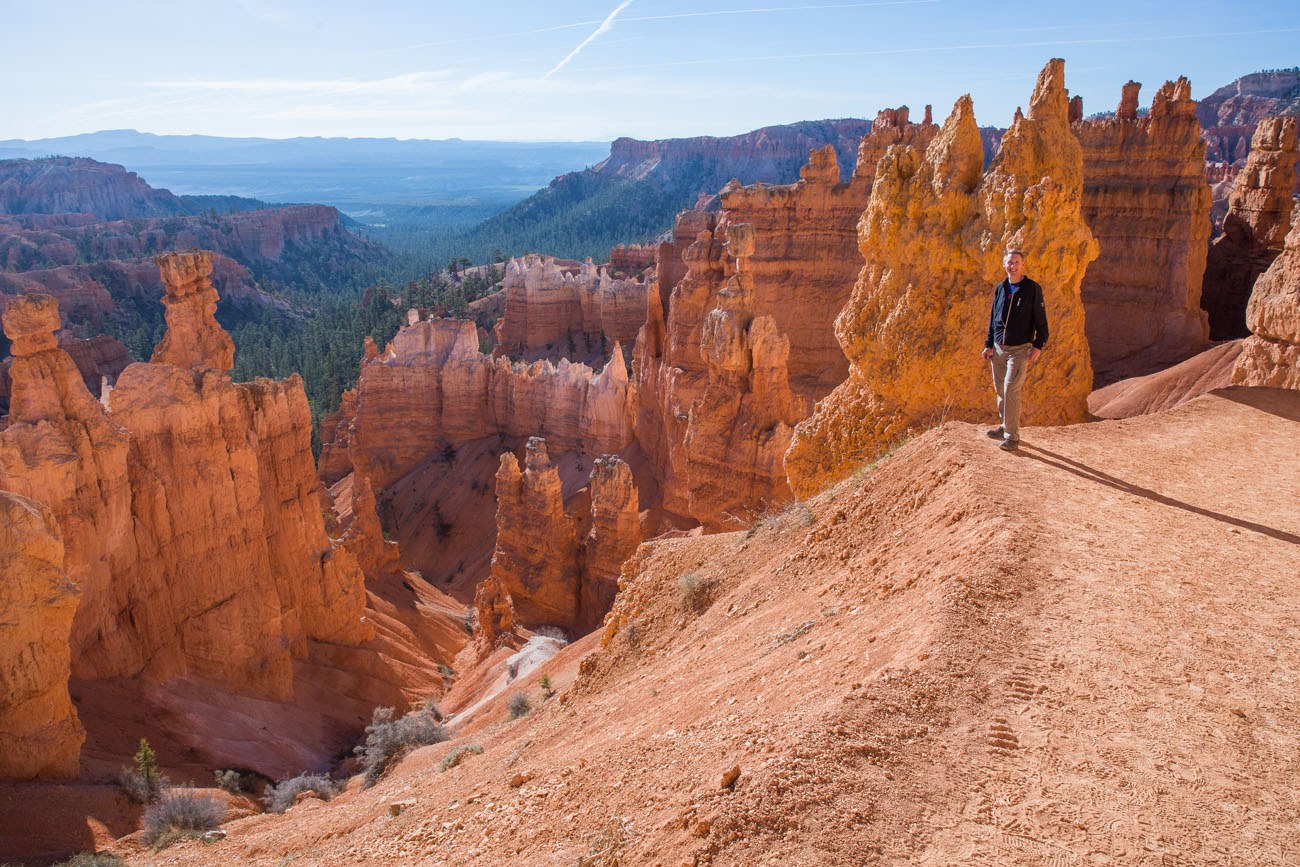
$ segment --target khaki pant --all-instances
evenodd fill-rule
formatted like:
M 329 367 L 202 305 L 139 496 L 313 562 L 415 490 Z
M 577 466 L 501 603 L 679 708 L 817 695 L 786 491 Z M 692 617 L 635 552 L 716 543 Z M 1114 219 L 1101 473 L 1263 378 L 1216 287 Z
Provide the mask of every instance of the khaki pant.
M 991 361 L 992 375 L 997 398 L 998 409 L 1005 440 L 1019 441 L 1019 421 L 1021 405 L 1021 390 L 1028 365 L 1028 356 L 1033 344 L 1027 343 L 1013 346 L 995 345 Z

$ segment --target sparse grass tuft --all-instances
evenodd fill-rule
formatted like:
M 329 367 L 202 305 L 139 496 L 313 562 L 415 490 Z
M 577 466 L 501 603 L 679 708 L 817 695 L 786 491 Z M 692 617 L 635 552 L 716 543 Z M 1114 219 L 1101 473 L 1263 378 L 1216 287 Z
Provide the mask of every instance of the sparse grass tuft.
M 217 797 L 185 790 L 166 790 L 145 811 L 143 819 L 144 843 L 162 848 L 180 836 L 196 836 L 219 826 L 226 813 L 226 806 Z
M 108 853 L 100 853 L 82 852 L 66 860 L 53 865 L 51 867 L 126 867 L 126 862 L 119 857 Z M 21 865 L 11 865 L 7 863 L 0 867 L 21 867 Z
M 411 749 L 446 741 L 451 736 L 439 722 L 440 716 L 436 707 L 430 702 L 421 708 L 394 720 L 394 708 L 375 708 L 371 723 L 366 729 L 366 742 L 354 749 L 361 758 L 365 771 L 364 786 L 373 786 L 382 775 L 392 760 Z
M 631 838 L 630 824 L 623 818 L 610 819 L 604 828 L 591 839 L 587 855 L 579 856 L 574 867 L 619 867 L 618 851 L 627 845 Z
M 469 755 L 478 755 L 483 753 L 483 748 L 479 745 L 468 745 L 455 749 L 444 758 L 440 765 L 440 771 L 444 772 L 459 765 L 463 759 Z
M 338 785 L 324 774 L 304 774 L 285 780 L 267 788 L 263 798 L 268 812 L 283 813 L 297 801 L 299 795 L 305 792 L 312 792 L 322 800 L 327 801 L 334 797 L 339 791 Z
M 683 574 L 678 580 L 679 604 L 683 611 L 699 614 L 705 611 L 712 602 L 715 589 L 714 581 L 695 572 Z
M 516 692 L 509 698 L 508 705 L 509 719 L 513 720 L 526 715 L 532 711 L 531 703 L 526 694 L 520 692 Z

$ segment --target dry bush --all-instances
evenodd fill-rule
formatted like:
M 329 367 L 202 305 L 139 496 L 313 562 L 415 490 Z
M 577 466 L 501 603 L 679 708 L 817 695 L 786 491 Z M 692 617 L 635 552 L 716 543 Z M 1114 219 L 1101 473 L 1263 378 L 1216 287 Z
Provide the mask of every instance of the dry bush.
M 440 715 L 435 705 L 430 703 L 397 719 L 393 718 L 394 708 L 375 708 L 371 723 L 366 729 L 366 742 L 354 749 L 361 759 L 365 771 L 364 786 L 369 787 L 374 785 L 394 758 L 411 749 L 447 741 L 450 736 L 446 729 L 439 723 Z
M 217 828 L 225 817 L 226 807 L 220 800 L 213 796 L 185 790 L 165 790 L 153 804 L 146 808 L 143 818 L 144 842 L 153 845 L 172 840 L 177 836 L 194 835 Z
M 338 793 L 339 787 L 326 776 L 319 774 L 303 774 L 296 777 L 284 780 L 275 785 L 268 787 L 263 797 L 268 812 L 282 813 L 295 803 L 299 795 L 305 792 L 312 792 L 322 800 L 328 801 Z
M 454 749 L 440 764 L 440 771 L 444 772 L 459 765 L 464 758 L 470 755 L 478 755 L 483 753 L 483 748 L 479 745 L 468 745 Z
M 66 860 L 53 865 L 51 867 L 126 867 L 126 862 L 118 856 L 106 853 L 100 853 L 82 852 Z M 7 864 L 0 867 L 12 867 Z
M 683 611 L 699 614 L 706 610 L 711 603 L 715 588 L 715 583 L 710 579 L 702 576 L 692 571 L 681 576 L 678 581 L 679 601 L 680 606 Z
M 517 692 L 509 698 L 508 705 L 509 719 L 513 720 L 526 715 L 531 711 L 531 703 L 526 694 Z

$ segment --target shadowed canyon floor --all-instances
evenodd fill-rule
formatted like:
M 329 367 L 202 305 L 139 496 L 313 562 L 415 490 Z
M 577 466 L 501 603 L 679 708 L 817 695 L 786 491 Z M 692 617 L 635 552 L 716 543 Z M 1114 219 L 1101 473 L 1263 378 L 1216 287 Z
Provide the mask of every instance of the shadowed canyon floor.
M 522 719 L 506 720 L 505 695 L 463 720 L 453 741 L 413 752 L 371 790 L 351 789 L 330 803 L 306 800 L 285 814 L 232 820 L 224 842 L 178 844 L 158 854 L 126 850 L 131 864 L 800 865 L 1285 864 L 1296 857 L 1299 817 L 1293 791 L 1300 757 L 1300 647 L 1292 640 L 1300 626 L 1300 393 L 1228 388 L 1162 414 L 1072 427 L 1029 429 L 1019 454 L 1002 453 L 973 425 L 951 423 L 898 449 L 874 467 L 746 532 L 667 540 L 644 547 L 628 566 L 603 650 L 591 635 L 512 685 L 541 707 Z M 683 608 L 678 579 L 688 573 L 709 590 L 703 613 Z M 438 766 L 453 749 L 473 744 L 484 749 L 443 773 Z M 548 673 L 560 694 L 542 704 L 535 679 Z M 470 704 L 454 690 L 443 707 Z

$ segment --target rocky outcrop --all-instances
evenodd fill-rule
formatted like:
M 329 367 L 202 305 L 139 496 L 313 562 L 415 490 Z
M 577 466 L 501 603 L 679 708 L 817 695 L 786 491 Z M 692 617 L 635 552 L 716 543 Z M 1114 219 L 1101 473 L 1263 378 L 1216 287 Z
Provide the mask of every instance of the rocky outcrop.
M 79 753 L 85 734 L 69 695 L 70 653 L 69 637 L 79 592 L 63 570 L 64 550 L 55 516 L 48 509 L 31 500 L 0 489 L 0 623 L 0 779 L 76 777 L 79 767 Z
M 89 392 L 71 358 L 59 346 L 53 332 L 60 326 L 57 302 L 49 296 L 29 295 L 10 300 L 4 310 L 4 329 L 12 344 L 11 389 L 8 426 L 0 435 L 0 486 L 46 505 L 54 515 L 66 546 L 64 568 L 82 594 L 72 629 L 72 666 L 76 676 L 93 677 L 128 670 L 138 670 L 143 661 L 132 645 L 132 627 L 122 609 L 130 606 L 116 576 L 130 576 L 136 557 L 127 462 L 128 436 Z
M 1085 220 L 1097 238 L 1101 254 L 1088 268 L 1081 287 L 1095 378 L 1102 383 L 1147 373 L 1189 357 L 1207 346 L 1208 324 L 1199 302 L 1210 228 L 1210 192 L 1204 180 L 1204 150 L 1188 79 L 1165 83 L 1155 94 L 1149 114 L 1138 117 L 1138 82 L 1125 85 L 1117 113 L 1112 117 L 1077 122 L 1072 125 L 1082 147 L 1084 171 L 1083 208 Z
M 615 456 L 602 456 L 594 462 L 589 486 L 591 517 L 591 528 L 583 542 L 581 574 L 582 580 L 579 595 L 580 628 L 585 631 L 596 626 L 613 604 L 618 588 L 618 580 L 623 563 L 634 554 L 642 540 L 637 489 L 631 470 L 627 463 Z
M 151 362 L 173 365 L 185 369 L 211 370 L 224 374 L 234 366 L 234 342 L 215 320 L 218 295 L 210 280 L 212 265 L 211 254 L 207 252 L 161 254 L 156 261 L 166 287 L 164 302 L 167 332 L 154 351 Z
M 1247 323 L 1253 335 L 1242 342 L 1242 351 L 1233 372 L 1233 384 L 1300 389 L 1300 221 L 1287 236 L 1284 250 L 1256 282 L 1247 307 Z
M 385 487 L 449 444 L 455 445 L 489 436 L 544 436 L 552 449 L 595 455 L 618 452 L 632 443 L 634 394 L 618 344 L 599 373 L 585 365 L 545 360 L 527 364 L 481 354 L 474 322 L 451 319 L 416 322 L 400 330 L 386 351 L 364 362 L 358 383 L 354 416 L 339 418 L 336 430 L 346 424 L 351 465 L 379 488 Z
M 497 510 L 497 541 L 492 560 L 492 576 L 512 599 L 518 621 L 531 626 L 550 625 L 572 630 L 579 621 L 579 596 L 578 545 L 576 521 L 564 513 L 560 475 L 550 460 L 545 441 L 535 437 L 527 441 L 523 470 L 513 453 L 502 454 L 496 480 Z
M 795 424 L 807 416 L 814 403 L 842 381 L 848 369 L 831 327 L 861 266 L 856 226 L 871 193 L 877 157 L 893 144 L 927 142 L 937 129 L 931 123 L 910 124 L 906 107 L 881 113 L 859 147 L 859 163 L 851 179 L 842 183 L 834 149 L 813 150 L 797 184 L 776 187 L 728 185 L 722 192 L 720 214 L 683 213 L 677 223 L 674 246 L 662 246 L 657 271 L 660 280 L 637 351 L 639 410 L 638 439 L 661 471 L 664 509 L 719 529 L 791 497 L 781 462 Z M 664 284 L 675 276 L 674 257 L 685 263 L 685 272 L 672 287 Z
M 1214 340 L 1247 336 L 1246 309 L 1254 283 L 1283 249 L 1292 211 L 1292 193 L 1297 155 L 1297 117 L 1279 117 L 1262 120 L 1255 129 L 1251 152 L 1231 194 L 1223 233 L 1210 248 L 1202 292 L 1202 305 L 1209 314 L 1210 336 Z
M 1202 100 L 1196 112 L 1207 144 L 1207 160 L 1212 163 L 1241 165 L 1250 151 L 1253 132 L 1259 123 L 1266 118 L 1297 114 L 1300 109 L 1300 70 L 1289 69 L 1248 74 L 1218 89 Z
M 494 330 L 499 354 L 528 358 L 545 357 L 585 360 L 591 357 L 607 358 L 614 344 L 632 345 L 645 317 L 647 284 L 640 273 L 618 278 L 611 275 L 611 267 L 597 267 L 589 261 L 576 267 L 565 267 L 560 260 L 531 254 L 507 263 L 503 283 L 505 310 Z
M 83 593 L 72 636 L 74 675 L 89 680 L 145 674 L 155 680 L 190 673 L 230 688 L 284 698 L 292 692 L 292 658 L 305 655 L 307 640 L 355 643 L 366 640 L 364 578 L 351 553 L 332 547 L 325 533 L 310 446 L 310 413 L 300 379 L 233 384 L 223 372 L 231 361 L 229 339 L 211 317 L 216 295 L 208 283 L 207 254 L 162 256 L 159 264 L 169 287 L 169 334 L 155 351 L 156 363 L 130 365 L 121 375 L 110 399 L 112 416 L 88 393 L 70 358 L 54 342 L 58 306 L 48 296 L 25 296 L 7 305 L 4 326 L 15 347 L 10 425 L 0 436 L 0 485 L 49 505 L 67 541 L 66 569 Z
M 847 306 L 835 322 L 835 332 L 849 363 L 849 378 L 818 405 L 815 415 L 799 425 L 784 462 L 794 491 L 805 496 L 876 456 L 910 433 L 946 418 L 987 419 L 994 413 L 988 368 L 978 360 L 987 327 L 991 288 L 1002 275 L 1001 259 L 1008 246 L 1027 250 L 1028 273 L 1044 287 L 1053 336 L 1043 360 L 1028 371 L 1026 424 L 1059 424 L 1083 420 L 1092 377 L 1079 288 L 1087 265 L 1099 251 L 1082 215 L 1083 161 L 1079 143 L 1070 130 L 1063 61 L 1053 59 L 1040 74 L 1027 117 L 1018 114 L 988 172 L 982 172 L 982 149 L 970 99 L 963 96 L 925 153 L 910 147 L 892 149 L 879 165 L 871 199 L 859 229 L 859 244 L 865 263 Z
M 523 470 L 513 453 L 502 454 L 497 479 L 497 537 L 489 581 L 480 587 L 476 601 L 482 635 L 507 633 L 506 622 L 516 620 L 528 626 L 552 625 L 581 634 L 597 627 L 612 604 L 622 563 L 635 551 L 641 540 L 638 510 L 638 492 L 628 465 L 616 456 L 603 456 L 594 463 L 587 496 L 573 499 L 583 507 L 581 515 L 567 514 L 559 472 L 550 459 L 545 440 L 533 437 L 526 444 Z

